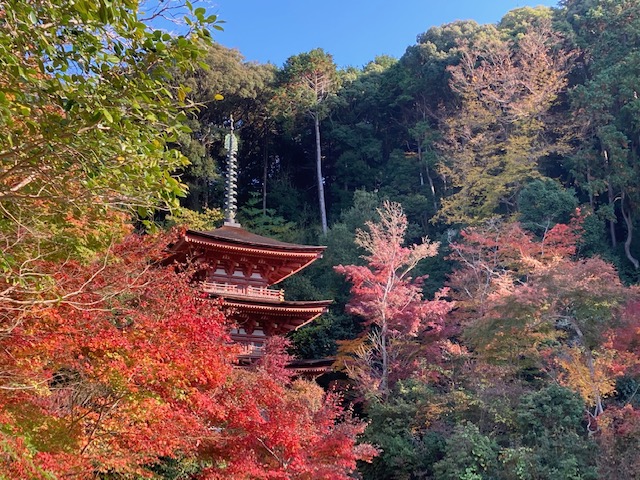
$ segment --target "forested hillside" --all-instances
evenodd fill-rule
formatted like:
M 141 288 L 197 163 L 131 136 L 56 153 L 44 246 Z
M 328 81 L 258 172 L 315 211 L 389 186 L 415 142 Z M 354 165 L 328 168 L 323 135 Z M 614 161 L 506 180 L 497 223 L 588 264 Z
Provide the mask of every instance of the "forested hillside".
M 184 2 L 186 32 L 177 36 L 150 27 L 166 6 L 162 1 L 144 15 L 135 0 L 0 1 L 0 459 L 0 479 L 164 479 L 443 480 L 640 479 L 640 0 L 563 0 L 557 9 L 526 7 L 507 12 L 497 25 L 460 21 L 421 31 L 399 59 L 379 55 L 363 67 L 338 68 L 329 52 L 317 49 L 292 56 L 282 65 L 247 63 L 241 53 L 215 42 L 221 19 Z M 231 326 L 214 302 L 204 300 L 192 283 L 192 266 L 166 266 L 167 249 L 186 227 L 204 231 L 220 225 L 226 167 L 225 136 L 232 126 L 239 139 L 238 220 L 246 230 L 285 241 L 328 246 L 321 260 L 282 283 L 289 300 L 335 299 L 328 313 L 284 339 L 271 340 L 264 359 L 248 369 L 234 369 L 238 353 L 229 336 Z M 294 355 L 302 359 L 333 358 L 335 371 L 313 382 L 293 378 L 285 366 Z
M 318 49 L 293 56 L 281 67 L 244 62 L 239 52 L 212 46 L 206 60 L 210 68 L 186 79 L 194 102 L 202 104 L 189 143 L 207 146 L 203 151 L 184 150 L 193 162 L 182 177 L 192 186 L 184 204 L 195 209 L 221 205 L 224 168 L 222 141 L 231 114 L 238 121 L 241 223 L 251 230 L 286 240 L 329 245 L 323 260 L 285 285 L 290 298 L 335 298 L 330 313 L 292 336 L 294 352 L 305 358 L 334 356 L 351 399 L 369 422 L 365 439 L 381 448 L 380 456 L 360 468 L 365 479 L 439 479 L 640 478 L 640 406 L 637 351 L 640 316 L 638 309 L 640 174 L 640 1 L 567 0 L 557 9 L 525 7 L 506 13 L 497 25 L 480 25 L 472 21 L 453 22 L 421 33 L 400 59 L 378 56 L 362 68 L 337 69 L 329 52 Z M 429 238 L 432 250 L 407 273 L 397 229 L 404 216 L 384 201 L 400 204 L 408 222 L 402 228 L 407 245 Z M 396 233 L 379 244 L 355 236 L 359 228 L 368 236 L 387 228 Z M 378 305 L 390 278 L 398 280 L 391 305 Z M 211 102 L 218 89 L 226 96 L 223 101 Z

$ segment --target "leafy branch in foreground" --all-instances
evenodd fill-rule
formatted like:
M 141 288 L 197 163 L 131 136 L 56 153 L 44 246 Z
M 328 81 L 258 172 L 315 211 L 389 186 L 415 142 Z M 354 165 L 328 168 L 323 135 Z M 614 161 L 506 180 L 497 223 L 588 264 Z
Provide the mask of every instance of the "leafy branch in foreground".
M 189 33 L 178 37 L 152 30 L 139 19 L 138 2 L 130 0 L 100 1 L 31 1 L 9 0 L 0 5 L 0 266 L 2 273 L 0 301 L 8 298 L 35 301 L 54 298 L 57 293 L 35 266 L 41 260 L 88 259 L 126 233 L 125 220 L 132 212 L 146 217 L 158 206 L 174 206 L 186 189 L 172 173 L 187 162 L 180 153 L 166 146 L 186 129 L 185 87 L 171 85 L 172 72 L 190 68 L 196 63 L 211 36 L 204 26 L 217 20 L 215 16 L 206 18 L 200 8 L 194 10 Z

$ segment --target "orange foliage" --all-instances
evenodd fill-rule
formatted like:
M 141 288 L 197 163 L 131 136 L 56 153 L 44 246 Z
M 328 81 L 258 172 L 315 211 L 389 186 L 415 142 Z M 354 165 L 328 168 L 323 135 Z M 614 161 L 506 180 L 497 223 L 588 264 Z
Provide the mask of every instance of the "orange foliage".
M 62 269 L 55 264 L 47 265 L 62 292 L 79 292 L 54 304 L 43 304 L 30 308 L 12 331 L 0 338 L 0 365 L 2 373 L 0 395 L 0 432 L 11 432 L 10 438 L 0 433 L 0 472 L 27 472 L 34 478 L 46 471 L 62 477 L 92 478 L 101 473 L 150 476 L 150 467 L 164 458 L 185 459 L 212 465 L 201 472 L 202 478 L 320 478 L 346 480 L 358 459 L 365 459 L 375 452 L 368 446 L 356 447 L 356 437 L 365 427 L 340 407 L 335 395 L 326 395 L 311 386 L 289 388 L 290 381 L 283 368 L 288 358 L 279 345 L 268 355 L 263 365 L 254 371 L 234 369 L 237 347 L 230 343 L 227 322 L 214 301 L 202 298 L 189 284 L 189 272 L 157 265 L 168 237 L 131 236 L 112 249 L 110 258 L 86 266 L 70 262 Z
M 615 352 L 611 350 L 599 350 L 593 360 L 593 373 L 589 372 L 588 363 L 585 359 L 584 354 L 579 347 L 568 348 L 567 350 L 555 358 L 556 363 L 561 367 L 562 371 L 559 376 L 561 383 L 568 386 L 575 391 L 590 405 L 594 405 L 596 401 L 596 392 L 602 398 L 615 394 L 615 379 L 611 366 L 614 360 Z
M 598 258 L 578 259 L 574 258 L 581 228 L 580 211 L 569 225 L 557 224 L 538 240 L 516 223 L 492 225 L 463 231 L 463 241 L 453 244 L 451 258 L 459 262 L 460 266 L 449 279 L 452 290 L 461 307 L 457 313 L 465 325 L 464 337 L 484 359 L 517 368 L 545 368 L 560 382 L 579 393 L 587 404 L 594 406 L 594 416 L 603 413 L 603 399 L 614 394 L 616 377 L 637 366 L 638 322 L 637 308 L 638 288 L 623 286 L 613 265 Z
M 601 450 L 599 457 L 599 472 L 603 478 L 628 479 L 636 478 L 640 469 L 640 410 L 633 408 L 630 404 L 620 408 L 608 408 L 598 421 L 600 429 L 600 433 L 597 440 Z

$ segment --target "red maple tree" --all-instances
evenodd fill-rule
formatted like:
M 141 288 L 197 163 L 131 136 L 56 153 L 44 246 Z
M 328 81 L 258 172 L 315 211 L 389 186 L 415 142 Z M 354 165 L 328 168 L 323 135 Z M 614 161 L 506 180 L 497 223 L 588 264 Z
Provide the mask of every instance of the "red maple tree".
M 21 310 L 21 321 L 0 338 L 0 452 L 0 469 L 19 478 L 47 478 L 51 474 L 89 479 L 101 474 L 152 476 L 155 466 L 169 459 L 196 465 L 201 478 L 324 478 L 346 480 L 357 459 L 364 459 L 376 452 L 367 446 L 356 447 L 356 438 L 365 426 L 341 408 L 335 398 L 309 385 L 299 386 L 264 365 L 253 372 L 234 368 L 238 348 L 229 342 L 228 325 L 216 302 L 201 297 L 190 283 L 190 271 L 159 265 L 169 237 L 131 236 L 111 249 L 107 257 L 87 265 L 70 262 L 49 266 L 59 291 L 60 302 L 39 304 Z M 283 354 L 277 352 L 267 357 L 267 364 L 278 365 Z
M 444 326 L 444 317 L 452 309 L 452 304 L 444 299 L 446 291 L 439 292 L 434 301 L 423 300 L 422 283 L 425 277 L 412 279 L 409 274 L 421 259 L 437 255 L 438 244 L 430 242 L 425 238 L 421 244 L 403 246 L 408 222 L 399 203 L 385 202 L 378 212 L 381 220 L 377 223 L 367 222 L 368 231 L 357 231 L 356 243 L 368 252 L 363 257 L 367 265 L 363 266 L 352 265 L 335 267 L 336 271 L 344 275 L 351 283 L 352 298 L 347 307 L 349 312 L 364 318 L 369 325 L 373 326 L 367 337 L 363 337 L 355 352 L 356 362 L 351 362 L 351 375 L 357 377 L 367 390 L 387 395 L 390 381 L 401 358 L 406 358 L 405 340 L 419 336 L 437 338 Z

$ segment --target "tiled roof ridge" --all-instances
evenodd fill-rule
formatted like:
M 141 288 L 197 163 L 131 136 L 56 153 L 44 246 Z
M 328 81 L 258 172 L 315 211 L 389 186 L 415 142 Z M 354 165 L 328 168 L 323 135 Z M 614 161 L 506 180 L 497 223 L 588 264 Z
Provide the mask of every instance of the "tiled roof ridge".
M 326 246 L 319 246 L 289 243 L 277 240 L 252 233 L 240 227 L 227 226 L 226 225 L 212 231 L 205 231 L 187 230 L 186 235 L 187 237 L 191 236 L 200 237 L 204 239 L 220 240 L 238 244 L 255 246 L 260 247 L 277 248 L 294 251 L 296 250 L 300 251 L 321 252 L 325 250 Z

